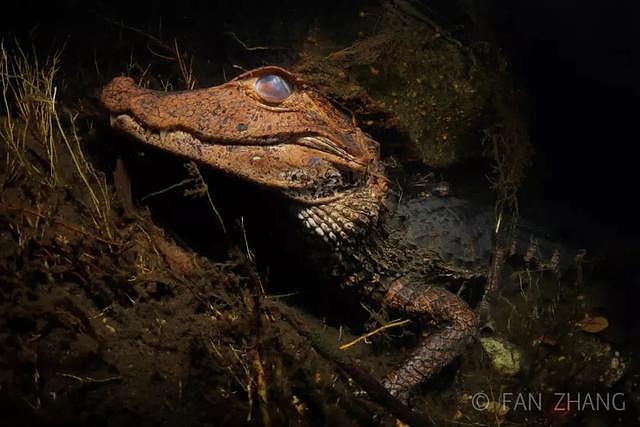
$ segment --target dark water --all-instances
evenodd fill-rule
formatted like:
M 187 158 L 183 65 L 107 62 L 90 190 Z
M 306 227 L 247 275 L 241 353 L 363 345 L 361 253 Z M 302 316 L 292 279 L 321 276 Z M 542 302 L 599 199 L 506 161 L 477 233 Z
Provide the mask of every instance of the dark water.
M 640 8 L 637 2 L 568 2 L 536 1 L 513 4 L 502 2 L 493 9 L 498 37 L 509 53 L 515 71 L 514 75 L 526 88 L 529 101 L 528 113 L 532 141 L 536 148 L 535 177 L 529 181 L 530 200 L 523 198 L 530 211 L 556 220 L 565 236 L 591 245 L 597 251 L 607 252 L 607 262 L 594 272 L 607 288 L 610 307 L 625 319 L 632 336 L 639 330 L 634 301 L 640 296 L 640 277 L 636 267 L 640 249 L 640 232 L 635 197 L 638 180 L 636 155 L 638 110 L 640 99 L 640 51 L 636 42 L 640 37 L 640 28 L 633 24 L 640 16 Z
M 640 9 L 635 2 L 561 2 L 538 1 L 505 8 L 497 28 L 500 38 L 509 51 L 518 76 L 528 89 L 532 138 L 542 158 L 538 164 L 542 191 L 548 200 L 566 205 L 596 221 L 612 226 L 620 237 L 638 237 L 639 230 L 635 225 L 636 217 L 629 195 L 633 194 L 634 176 L 637 109 L 640 93 L 640 85 L 636 77 L 640 69 L 640 55 L 637 46 L 640 30 L 633 23 L 640 15 Z

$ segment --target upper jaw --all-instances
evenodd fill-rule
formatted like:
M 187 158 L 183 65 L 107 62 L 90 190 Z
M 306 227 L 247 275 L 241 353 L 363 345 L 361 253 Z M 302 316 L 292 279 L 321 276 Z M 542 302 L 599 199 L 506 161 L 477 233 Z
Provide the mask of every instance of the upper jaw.
M 213 146 L 217 145 L 225 147 L 229 150 L 234 150 L 235 147 L 246 147 L 254 150 L 258 153 L 276 146 L 297 146 L 309 148 L 310 160 L 313 164 L 319 158 L 323 158 L 343 167 L 350 168 L 358 172 L 366 170 L 376 153 L 369 152 L 364 155 L 356 156 L 347 151 L 343 145 L 324 135 L 312 133 L 294 134 L 284 138 L 277 136 L 266 138 L 249 138 L 239 141 L 230 141 L 222 139 L 204 140 L 199 136 L 192 133 L 187 130 L 175 129 L 156 129 L 147 127 L 132 115 L 126 113 L 110 114 L 110 127 L 122 133 L 133 137 L 141 142 L 163 149 L 167 149 L 166 140 L 182 141 L 183 145 L 182 149 L 187 149 L 186 145 Z M 354 138 L 367 138 L 359 129 Z M 195 159 L 207 163 L 207 158 Z M 174 154 L 184 155 L 183 150 Z M 210 165 L 216 167 L 215 163 Z
M 339 198 L 345 190 L 354 186 L 366 176 L 369 165 L 336 147 L 334 143 L 321 136 L 304 136 L 297 139 L 281 143 L 274 140 L 266 144 L 246 144 L 238 145 L 203 142 L 188 132 L 180 130 L 149 130 L 128 114 L 110 115 L 110 123 L 112 128 L 143 143 L 191 160 L 197 161 L 215 169 L 240 178 L 269 188 L 281 190 L 288 197 L 306 204 L 321 204 Z

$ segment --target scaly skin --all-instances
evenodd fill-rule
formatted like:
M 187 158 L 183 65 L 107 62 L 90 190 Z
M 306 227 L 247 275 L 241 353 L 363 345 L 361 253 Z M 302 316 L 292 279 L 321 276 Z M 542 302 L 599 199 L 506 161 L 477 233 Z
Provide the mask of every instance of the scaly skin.
M 428 336 L 406 361 L 402 367 L 387 375 L 383 381 L 384 387 L 392 394 L 404 401 L 408 400 L 408 393 L 412 387 L 420 383 L 426 378 L 430 378 L 455 357 L 462 353 L 473 337 L 469 332 L 478 330 L 478 319 L 474 312 L 470 310 L 466 303 L 448 290 L 439 287 L 421 286 L 407 286 L 398 281 L 388 292 L 386 296 L 388 306 L 402 311 L 408 315 L 419 316 L 427 313 L 434 319 L 447 325 L 438 332 Z
M 294 75 L 278 67 L 264 67 L 246 73 L 220 86 L 199 90 L 169 93 L 140 88 L 129 78 L 117 77 L 102 90 L 101 101 L 110 114 L 113 128 L 139 141 L 190 159 L 281 193 L 287 197 L 306 237 L 300 240 L 301 245 L 310 240 L 325 262 L 321 264 L 328 275 L 339 278 L 344 286 L 357 286 L 363 295 L 387 307 L 420 321 L 431 321 L 443 326 L 439 331 L 425 338 L 402 365 L 383 379 L 382 383 L 391 394 L 406 401 L 412 387 L 433 375 L 461 353 L 477 334 L 478 322 L 476 316 L 463 299 L 441 286 L 475 281 L 486 274 L 485 265 L 478 266 L 477 260 L 487 261 L 486 235 L 477 236 L 463 228 L 464 204 L 442 206 L 436 201 L 429 202 L 425 208 L 402 203 L 390 209 L 396 202 L 387 192 L 387 180 L 380 162 L 378 144 L 360 130 L 353 120 Z M 265 102 L 256 91 L 256 81 L 264 75 L 277 75 L 289 83 L 293 92 L 281 102 Z

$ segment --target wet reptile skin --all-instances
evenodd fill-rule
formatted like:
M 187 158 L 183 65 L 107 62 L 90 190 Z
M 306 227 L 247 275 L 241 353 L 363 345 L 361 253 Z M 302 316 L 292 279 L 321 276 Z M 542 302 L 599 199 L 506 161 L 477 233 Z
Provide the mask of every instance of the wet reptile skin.
M 294 75 L 278 67 L 264 67 L 246 73 L 222 85 L 207 89 L 169 93 L 140 88 L 129 78 L 117 77 L 102 90 L 101 101 L 110 114 L 113 128 L 139 141 L 201 163 L 283 195 L 297 226 L 290 229 L 298 235 L 300 246 L 311 243 L 320 260 L 318 270 L 340 285 L 358 289 L 362 296 L 418 321 L 436 323 L 440 328 L 422 340 L 401 366 L 384 377 L 381 382 L 392 395 L 406 401 L 413 386 L 432 376 L 458 356 L 474 338 L 478 329 L 477 315 L 464 300 L 451 291 L 466 283 L 482 286 L 487 274 L 490 251 L 491 214 L 479 212 L 462 199 L 434 197 L 399 201 L 390 194 L 379 156 L 378 144 L 360 130 L 353 120 Z M 293 88 L 291 95 L 279 103 L 266 103 L 256 92 L 256 81 L 264 75 L 278 75 Z

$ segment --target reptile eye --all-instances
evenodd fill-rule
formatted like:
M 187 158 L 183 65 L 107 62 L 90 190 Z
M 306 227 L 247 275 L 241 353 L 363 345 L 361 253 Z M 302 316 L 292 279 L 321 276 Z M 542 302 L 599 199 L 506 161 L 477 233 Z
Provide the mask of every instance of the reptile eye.
M 278 75 L 269 74 L 261 77 L 255 82 L 255 89 L 259 96 L 265 101 L 271 103 L 279 103 L 286 99 L 292 92 L 291 87 L 288 82 Z

